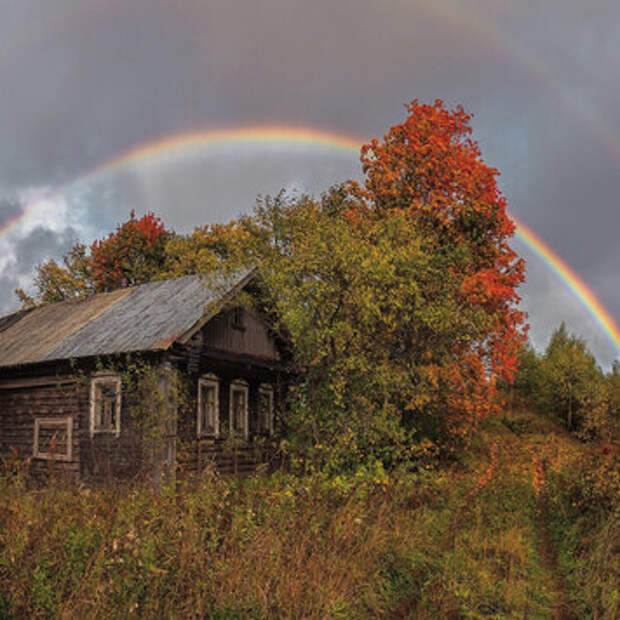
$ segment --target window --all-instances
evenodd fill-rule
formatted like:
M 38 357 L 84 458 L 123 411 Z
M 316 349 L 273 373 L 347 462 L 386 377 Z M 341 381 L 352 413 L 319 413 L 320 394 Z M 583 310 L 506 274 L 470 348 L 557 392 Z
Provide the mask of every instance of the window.
M 231 437 L 241 437 L 247 440 L 249 435 L 248 422 L 248 384 L 242 380 L 236 380 L 231 383 L 230 390 L 230 414 L 229 425 Z
M 236 329 L 241 329 L 241 330 L 245 329 L 244 319 L 243 308 L 240 307 L 232 309 L 231 318 L 232 327 Z
M 210 436 L 217 437 L 219 434 L 219 380 L 215 375 L 209 374 L 200 378 L 198 384 L 198 401 L 197 424 L 197 433 L 198 437 Z
M 121 379 L 119 375 L 113 374 L 101 374 L 93 378 L 91 382 L 90 403 L 90 428 L 91 436 L 96 433 L 113 433 L 118 436 L 120 432 L 121 394 Z
M 72 457 L 72 428 L 73 424 L 71 415 L 66 417 L 50 418 L 35 418 L 34 429 L 34 435 L 33 454 L 34 458 L 65 461 L 71 461 Z
M 258 412 L 258 429 L 259 433 L 271 435 L 273 433 L 274 415 L 274 392 L 272 384 L 261 384 L 259 387 Z

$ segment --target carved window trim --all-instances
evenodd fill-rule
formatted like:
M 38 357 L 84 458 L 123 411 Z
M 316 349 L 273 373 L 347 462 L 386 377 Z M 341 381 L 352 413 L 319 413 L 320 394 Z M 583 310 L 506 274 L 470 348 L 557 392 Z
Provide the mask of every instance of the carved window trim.
M 197 418 L 196 424 L 197 434 L 197 438 L 208 437 L 219 437 L 219 419 L 220 415 L 219 392 L 219 387 L 220 381 L 218 377 L 211 372 L 200 377 L 198 381 Z M 214 432 L 205 432 L 202 428 L 202 411 L 203 407 L 202 398 L 203 387 L 214 388 L 215 408 Z
M 249 387 L 247 382 L 241 379 L 235 379 L 230 383 L 229 398 L 229 433 L 231 438 L 235 437 L 237 432 L 234 426 L 234 393 L 239 392 L 244 394 L 243 427 L 241 435 L 243 439 L 247 440 L 249 437 L 249 402 Z
M 262 383 L 259 385 L 258 404 L 258 420 L 259 432 L 263 433 L 265 432 L 270 436 L 274 433 L 275 390 L 272 383 Z M 262 397 L 267 397 L 268 401 L 267 424 L 266 429 L 263 425 L 263 412 L 261 408 L 262 404 Z
M 120 434 L 121 426 L 121 376 L 116 373 L 101 373 L 92 377 L 90 388 L 90 422 L 89 424 L 91 437 L 97 434 L 114 434 L 117 438 Z M 96 414 L 95 409 L 97 401 L 97 390 L 100 386 L 113 383 L 116 391 L 116 408 L 117 412 L 114 428 L 105 428 L 97 427 L 95 423 L 96 419 Z
M 66 416 L 62 417 L 56 417 L 52 418 L 40 417 L 35 418 L 34 424 L 33 458 L 40 459 L 62 461 L 68 462 L 72 460 L 72 440 L 73 420 L 72 416 Z M 64 454 L 60 453 L 42 452 L 39 448 L 39 440 L 41 428 L 54 428 L 66 431 L 66 449 Z

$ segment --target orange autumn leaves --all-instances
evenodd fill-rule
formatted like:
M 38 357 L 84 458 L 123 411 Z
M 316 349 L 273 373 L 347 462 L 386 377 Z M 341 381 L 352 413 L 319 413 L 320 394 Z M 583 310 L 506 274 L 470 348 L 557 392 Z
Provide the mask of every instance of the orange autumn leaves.
M 133 211 L 128 221 L 120 225 L 104 239 L 94 241 L 90 248 L 89 262 L 92 282 L 95 292 L 107 291 L 126 286 L 130 286 L 149 281 L 159 274 L 165 263 L 166 258 L 165 247 L 171 235 L 165 229 L 163 222 L 152 213 L 148 213 L 140 218 L 136 218 Z
M 434 383 L 445 388 L 443 401 L 449 426 L 463 431 L 478 419 L 498 409 L 500 403 L 493 383 L 496 377 L 510 378 L 515 369 L 517 353 L 525 338 L 524 315 L 515 307 L 519 300 L 516 288 L 523 282 L 525 265 L 509 245 L 515 226 L 506 213 L 506 201 L 499 191 L 496 180 L 499 171 L 483 163 L 479 148 L 471 138 L 471 116 L 459 106 L 449 111 L 439 99 L 432 104 L 421 104 L 415 100 L 406 106 L 408 114 L 404 123 L 392 126 L 382 140 L 375 139 L 362 147 L 361 159 L 365 177 L 363 185 L 351 184 L 352 192 L 358 197 L 360 209 L 380 217 L 388 217 L 394 213 L 404 213 L 424 240 L 426 251 L 447 257 L 446 269 L 454 281 L 453 302 L 472 317 L 472 339 L 454 340 L 452 348 L 452 362 L 447 356 L 419 369 L 420 374 L 435 374 Z

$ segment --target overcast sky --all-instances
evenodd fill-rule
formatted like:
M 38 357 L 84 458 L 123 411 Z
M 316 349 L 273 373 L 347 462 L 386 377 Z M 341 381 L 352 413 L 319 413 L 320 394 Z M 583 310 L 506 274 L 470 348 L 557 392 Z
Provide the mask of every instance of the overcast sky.
M 486 162 L 501 170 L 501 185 L 512 213 L 537 232 L 579 274 L 618 323 L 620 312 L 620 187 L 620 6 L 617 1 L 399 0 L 15 0 L 0 0 L 0 230 L 0 315 L 18 307 L 13 288 L 30 285 L 34 265 L 50 257 L 60 257 L 77 237 L 86 241 L 105 234 L 131 211 L 154 211 L 170 226 L 181 231 L 251 210 L 256 194 L 275 193 L 281 187 L 319 193 L 329 185 L 360 174 L 356 155 L 334 149 L 253 144 L 170 152 L 165 158 L 134 161 L 111 172 L 94 176 L 86 173 L 134 147 L 180 133 L 271 124 L 309 127 L 367 139 L 382 135 L 389 126 L 404 119 L 403 103 L 415 99 L 461 104 L 475 116 L 472 126 Z M 528 282 L 522 291 L 535 345 L 541 349 L 561 319 L 588 342 L 606 368 L 620 353 L 583 305 L 532 251 L 515 241 L 528 263 Z M 7 223 L 33 201 L 46 199 L 7 230 Z

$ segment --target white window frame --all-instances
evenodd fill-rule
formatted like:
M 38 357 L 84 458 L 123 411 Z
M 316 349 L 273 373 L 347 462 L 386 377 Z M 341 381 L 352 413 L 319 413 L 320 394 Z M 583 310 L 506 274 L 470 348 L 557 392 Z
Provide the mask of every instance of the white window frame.
M 90 389 L 90 420 L 89 424 L 91 437 L 97 434 L 114 434 L 117 438 L 120 434 L 121 428 L 121 376 L 116 373 L 100 373 L 92 377 Z M 108 384 L 113 382 L 116 388 L 117 396 L 117 408 L 116 425 L 114 429 L 95 428 L 95 398 L 97 386 L 103 384 Z
M 73 420 L 72 416 L 50 418 L 38 417 L 34 419 L 34 430 L 33 457 L 37 459 L 64 461 L 72 461 L 72 438 Z M 45 427 L 50 428 L 62 429 L 66 431 L 66 453 L 64 454 L 45 452 L 40 451 L 39 446 L 39 439 L 40 429 Z
M 219 437 L 219 420 L 220 414 L 219 391 L 219 387 L 220 381 L 218 377 L 211 372 L 200 377 L 198 381 L 197 418 L 196 426 L 198 438 L 207 437 Z M 216 410 L 214 428 L 214 433 L 207 433 L 202 430 L 202 386 L 207 387 L 213 387 L 215 391 L 215 398 Z
M 261 383 L 259 386 L 258 413 L 258 420 L 259 424 L 261 421 L 260 417 L 262 413 L 260 409 L 261 403 L 261 398 L 264 396 L 268 396 L 269 400 L 268 425 L 267 431 L 269 436 L 273 435 L 274 427 L 275 393 L 273 384 L 269 383 Z M 261 428 L 260 431 L 264 432 L 265 429 Z
M 231 438 L 235 438 L 234 419 L 234 408 L 233 410 L 234 400 L 233 395 L 235 391 L 243 391 L 245 395 L 244 401 L 245 405 L 244 418 L 243 439 L 247 440 L 249 437 L 249 387 L 247 381 L 240 379 L 235 379 L 230 383 L 229 398 L 229 434 Z

